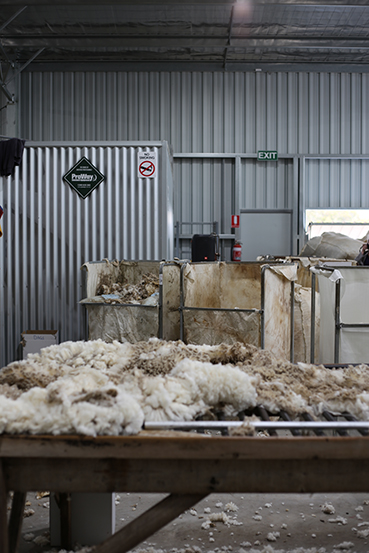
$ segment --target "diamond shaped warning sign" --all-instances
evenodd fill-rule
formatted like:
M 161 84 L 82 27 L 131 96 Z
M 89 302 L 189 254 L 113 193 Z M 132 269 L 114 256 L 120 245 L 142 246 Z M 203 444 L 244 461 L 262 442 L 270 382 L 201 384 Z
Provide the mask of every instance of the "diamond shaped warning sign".
M 85 157 L 83 157 L 62 177 L 82 198 L 86 198 L 106 177 Z

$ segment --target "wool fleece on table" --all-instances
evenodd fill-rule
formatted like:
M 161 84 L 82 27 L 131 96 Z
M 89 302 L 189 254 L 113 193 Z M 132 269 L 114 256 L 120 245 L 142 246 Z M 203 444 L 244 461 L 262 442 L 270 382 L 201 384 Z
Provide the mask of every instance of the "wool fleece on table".
M 179 341 L 173 343 L 151 338 L 148 342 L 130 343 L 91 341 L 67 342 L 45 348 L 38 354 L 30 354 L 27 359 L 9 364 L 0 371 L 0 433 L 110 435 L 137 434 L 145 421 L 188 421 L 200 416 L 210 416 L 213 409 L 222 408 L 228 416 L 234 416 L 239 412 L 261 404 L 273 414 L 283 409 L 293 418 L 305 412 L 317 417 L 325 410 L 337 413 L 349 412 L 362 420 L 369 420 L 369 367 L 365 365 L 333 370 L 329 370 L 322 366 L 303 364 L 294 365 L 254 346 L 241 344 L 208 346 L 186 345 Z

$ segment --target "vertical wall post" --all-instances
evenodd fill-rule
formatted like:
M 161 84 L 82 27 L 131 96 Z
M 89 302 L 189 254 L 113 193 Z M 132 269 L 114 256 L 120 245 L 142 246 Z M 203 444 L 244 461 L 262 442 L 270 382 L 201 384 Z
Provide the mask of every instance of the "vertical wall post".
M 187 264 L 188 263 L 184 263 L 181 268 L 180 277 L 180 308 L 179 306 L 180 314 L 180 340 L 184 341 L 183 340 L 184 336 L 184 317 L 183 313 L 184 301 L 184 271 Z
M 291 313 L 290 322 L 291 326 L 290 331 L 290 360 L 292 364 L 294 361 L 294 308 L 295 302 L 294 295 L 295 285 L 294 281 L 291 281 Z
M 296 238 L 292 244 L 292 255 L 298 255 L 299 251 L 301 248 L 301 240 L 299 224 L 300 219 L 299 208 L 299 160 L 298 156 L 293 156 L 293 183 L 292 192 L 293 196 L 292 201 L 292 205 L 293 209 L 292 214 L 292 236 L 296 236 Z
M 261 272 L 261 309 L 260 332 L 260 345 L 261 349 L 265 349 L 265 272 L 268 267 L 269 269 L 269 265 L 266 265 L 262 267 Z
M 315 361 L 315 327 L 316 305 L 316 276 L 314 272 L 312 272 L 311 277 L 311 326 L 310 349 L 310 361 L 313 365 Z
M 160 263 L 159 268 L 159 293 L 158 314 L 158 337 L 163 340 L 163 273 L 164 263 Z
M 178 220 L 175 225 L 175 255 L 178 259 L 180 257 L 179 248 L 179 244 L 180 236 L 179 238 L 180 227 L 180 223 Z
M 334 363 L 337 364 L 339 363 L 340 341 L 340 297 L 341 283 L 339 278 L 335 285 L 335 333 L 334 356 Z
M 241 206 L 240 204 L 241 200 L 241 157 L 236 155 L 235 160 L 235 198 L 234 213 L 239 215 Z M 235 229 L 235 239 L 240 241 L 240 228 Z

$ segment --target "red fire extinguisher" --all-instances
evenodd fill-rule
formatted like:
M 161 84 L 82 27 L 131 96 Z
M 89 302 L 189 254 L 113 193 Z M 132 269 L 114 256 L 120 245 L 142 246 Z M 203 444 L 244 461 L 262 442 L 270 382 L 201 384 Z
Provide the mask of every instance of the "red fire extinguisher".
M 242 245 L 240 242 L 235 242 L 235 243 L 232 250 L 232 261 L 240 262 L 241 261 Z

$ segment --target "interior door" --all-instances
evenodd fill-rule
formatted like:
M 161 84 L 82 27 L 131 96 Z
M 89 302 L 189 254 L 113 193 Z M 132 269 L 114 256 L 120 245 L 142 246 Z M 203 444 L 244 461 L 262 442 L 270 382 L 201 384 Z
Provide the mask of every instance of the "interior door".
M 240 209 L 240 235 L 242 246 L 242 261 L 255 261 L 258 256 L 262 256 L 271 255 L 276 257 L 292 255 L 292 210 L 284 209 Z

